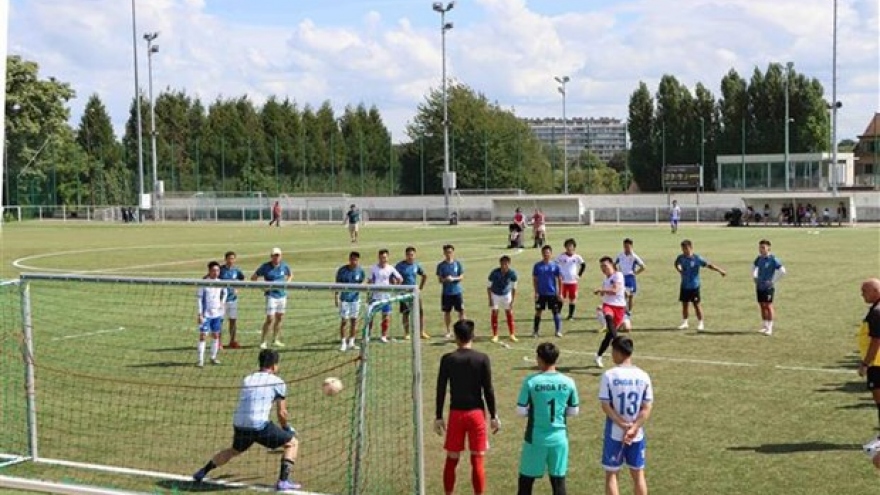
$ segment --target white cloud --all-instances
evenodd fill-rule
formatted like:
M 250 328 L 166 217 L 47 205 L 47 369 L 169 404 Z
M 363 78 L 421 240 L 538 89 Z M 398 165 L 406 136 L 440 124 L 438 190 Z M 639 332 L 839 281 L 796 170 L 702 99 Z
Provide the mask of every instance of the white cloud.
M 568 115 L 625 117 L 629 95 L 643 79 L 653 91 L 662 74 L 673 74 L 690 87 L 700 80 L 717 95 L 720 78 L 732 67 L 748 78 L 755 66 L 763 70 L 771 62 L 793 61 L 798 71 L 822 81 L 829 99 L 831 87 L 831 5 L 825 0 L 779 0 L 772 2 L 748 0 L 624 0 L 604 3 L 584 2 L 583 11 L 546 14 L 537 2 L 522 0 L 476 0 L 460 5 L 447 16 L 456 26 L 448 34 L 448 73 L 526 117 L 561 114 L 561 104 L 552 76 L 566 74 L 572 78 L 568 88 Z M 439 85 L 441 58 L 438 16 L 409 2 L 369 2 L 361 14 L 346 16 L 347 23 L 300 18 L 288 26 L 249 24 L 209 13 L 204 0 L 154 0 L 138 3 L 138 44 L 143 88 L 147 78 L 143 31 L 160 31 L 160 52 L 153 61 L 156 88 L 182 88 L 210 103 L 219 95 L 236 96 L 247 93 L 257 102 L 274 93 L 316 107 L 329 98 L 341 112 L 346 104 L 377 104 L 397 139 L 429 89 Z M 80 97 L 72 106 L 75 118 L 89 93 L 99 92 L 112 112 L 118 130 L 122 128 L 133 90 L 130 3 L 116 0 L 13 0 L 9 50 L 39 62 L 44 73 L 72 83 Z M 840 2 L 838 97 L 845 104 L 839 115 L 840 137 L 860 134 L 872 113 L 880 107 L 878 83 L 878 9 L 875 0 Z

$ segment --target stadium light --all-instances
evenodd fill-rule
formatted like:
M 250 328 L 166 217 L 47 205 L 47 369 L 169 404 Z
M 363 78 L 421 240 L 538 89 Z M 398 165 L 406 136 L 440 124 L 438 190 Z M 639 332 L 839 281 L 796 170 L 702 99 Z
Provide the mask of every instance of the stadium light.
M 153 82 L 152 59 L 153 55 L 159 52 L 159 46 L 152 43 L 159 37 L 159 32 L 145 33 L 143 37 L 147 44 L 148 68 L 148 89 L 150 102 L 151 128 L 150 132 L 151 138 L 151 150 L 152 172 L 153 185 L 152 190 L 152 199 L 153 219 L 156 220 L 156 203 L 158 202 L 160 194 L 159 184 L 160 184 L 157 173 L 157 140 L 155 110 L 155 101 L 153 95 Z
M 136 13 L 135 0 L 131 0 L 133 52 L 135 98 L 138 157 L 137 155 L 139 188 L 138 199 L 138 220 L 142 220 L 142 215 L 144 191 L 143 147 L 142 134 L 142 125 L 141 102 L 139 82 L 138 62 L 137 51 L 137 34 Z
M 570 80 L 570 76 L 555 76 L 554 78 L 560 85 L 557 89 L 562 97 L 563 129 L 563 152 L 564 186 L 563 192 L 567 195 L 569 193 L 568 180 L 568 164 L 567 153 L 568 137 L 566 109 L 566 98 L 567 94 L 566 85 Z
M 444 167 L 443 182 L 445 211 L 447 220 L 451 217 L 450 198 L 451 190 L 455 189 L 455 182 L 450 171 L 449 130 L 448 107 L 447 81 L 446 70 L 446 33 L 453 28 L 453 23 L 445 21 L 445 14 L 454 8 L 456 2 L 452 1 L 444 6 L 442 2 L 433 2 L 432 9 L 440 14 L 441 42 L 442 66 L 443 133 L 444 139 L 443 149 L 444 159 Z
M 832 139 L 832 160 L 833 164 L 832 171 L 832 193 L 833 197 L 838 197 L 838 180 L 837 176 L 838 160 L 837 131 L 837 111 L 842 105 L 837 99 L 837 31 L 838 1 L 834 0 L 833 5 L 833 35 L 832 58 L 832 102 L 834 102 L 831 109 L 832 117 L 831 127 Z

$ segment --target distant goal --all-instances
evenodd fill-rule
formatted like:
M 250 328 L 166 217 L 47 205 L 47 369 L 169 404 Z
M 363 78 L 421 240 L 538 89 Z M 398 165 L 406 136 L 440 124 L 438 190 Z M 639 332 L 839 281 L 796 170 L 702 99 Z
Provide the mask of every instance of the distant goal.
M 580 196 L 512 196 L 510 197 L 492 197 L 492 222 L 497 223 L 510 223 L 517 207 L 521 208 L 523 213 L 527 219 L 531 216 L 535 209 L 541 209 L 544 214 L 548 223 L 588 223 L 588 212 Z

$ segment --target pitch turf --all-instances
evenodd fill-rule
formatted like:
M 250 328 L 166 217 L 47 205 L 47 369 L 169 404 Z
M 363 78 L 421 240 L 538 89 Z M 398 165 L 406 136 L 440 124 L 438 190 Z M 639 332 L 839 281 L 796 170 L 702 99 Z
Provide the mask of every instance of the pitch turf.
M 577 320 L 564 323 L 560 368 L 576 379 L 582 400 L 581 415 L 569 421 L 571 446 L 569 481 L 570 493 L 601 493 L 603 474 L 599 465 L 603 419 L 596 397 L 599 372 L 590 359 L 600 339 L 593 316 L 596 299 L 587 290 L 600 284 L 597 258 L 618 253 L 622 238 L 631 236 L 648 269 L 641 277 L 634 315 L 635 362 L 651 373 L 655 387 L 655 412 L 648 426 L 648 480 L 653 493 L 698 494 L 708 493 L 823 494 L 845 491 L 871 492 L 879 479 L 859 448 L 876 430 L 876 411 L 855 371 L 854 332 L 866 309 L 858 293 L 861 279 L 880 274 L 880 232 L 877 228 L 823 229 L 684 227 L 674 236 L 661 226 L 566 227 L 550 225 L 548 240 L 559 252 L 563 239 L 574 236 L 589 265 L 583 279 Z M 22 269 L 172 277 L 201 277 L 205 263 L 231 248 L 239 253 L 239 263 L 248 273 L 266 258 L 271 247 L 281 246 L 299 281 L 330 281 L 351 248 L 344 227 L 286 225 L 280 229 L 238 224 L 104 225 L 29 223 L 3 226 L 1 276 L 14 278 Z M 401 258 L 407 244 L 418 247 L 420 260 L 431 274 L 445 243 L 453 243 L 465 269 L 465 299 L 468 316 L 478 321 L 478 347 L 491 355 L 503 430 L 493 438 L 487 465 L 490 493 L 514 493 L 523 423 L 513 412 L 520 380 L 532 370 L 530 269 L 539 256 L 537 250 L 504 250 L 506 227 L 486 226 L 433 227 L 371 224 L 364 228 L 358 246 L 366 266 L 381 246 L 391 249 L 393 261 Z M 521 341 L 507 348 L 489 343 L 485 277 L 503 253 L 511 254 L 522 279 L 515 309 Z M 702 274 L 707 333 L 674 330 L 680 322 L 677 275 L 672 266 L 682 238 L 694 240 L 695 251 L 729 271 L 725 279 L 710 271 Z M 760 238 L 768 238 L 789 271 L 777 290 L 777 322 L 773 338 L 758 335 L 760 320 L 749 274 Z M 106 475 L 26 464 L 0 470 L 0 474 L 32 476 L 149 491 L 173 489 L 172 485 L 145 478 Z M 193 332 L 183 330 L 165 335 L 164 347 L 179 349 L 168 354 L 138 353 L 139 377 L 167 379 L 170 370 L 149 364 L 191 359 Z M 439 356 L 453 347 L 436 339 L 424 348 L 426 426 L 432 420 L 434 379 Z M 196 469 L 217 446 L 184 432 L 185 442 L 203 454 L 191 460 L 173 458 L 175 434 L 162 435 L 168 453 L 181 475 Z M 426 428 L 428 493 L 441 493 L 442 441 Z M 331 303 L 327 315 L 304 322 L 331 355 L 337 330 Z M 437 283 L 431 276 L 424 295 L 428 332 L 436 336 L 442 333 Z M 251 366 L 244 357 L 223 370 L 232 387 Z M 65 365 L 81 373 L 88 372 L 93 355 L 68 354 Z M 469 464 L 460 463 L 458 493 L 469 493 Z M 327 449 L 314 436 L 303 441 L 303 471 L 309 450 Z M 115 456 L 137 456 L 139 447 L 122 442 Z M 260 314 L 241 315 L 245 330 L 255 331 Z M 64 300 L 55 312 L 76 311 L 77 300 Z M 218 407 L 218 424 L 228 421 L 228 403 Z M 552 335 L 552 323 L 546 315 L 542 335 Z M 120 436 L 137 424 L 115 426 Z M 550 493 L 545 481 L 539 484 L 536 493 Z M 224 471 L 235 476 L 237 459 Z M 627 478 L 622 478 L 623 493 L 631 493 Z M 389 471 L 399 464 L 387 458 Z M 397 317 L 392 330 L 401 333 Z M 98 396 L 80 398 L 97 402 Z M 182 307 L 192 300 L 172 304 Z

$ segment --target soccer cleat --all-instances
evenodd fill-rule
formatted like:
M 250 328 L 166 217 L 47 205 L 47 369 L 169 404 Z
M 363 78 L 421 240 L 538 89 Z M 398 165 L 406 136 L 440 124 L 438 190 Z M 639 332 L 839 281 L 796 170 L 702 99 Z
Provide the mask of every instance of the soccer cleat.
M 533 331 L 532 336 L 532 337 L 536 339 L 539 338 L 539 332 L 537 331 Z
M 276 347 L 285 347 L 285 344 L 280 341 L 277 338 L 275 341 L 274 339 L 273 345 Z
M 262 350 L 264 350 L 268 348 L 268 344 L 265 342 L 261 342 L 259 348 Z
M 422 339 L 426 340 L 431 338 L 430 335 L 423 331 L 421 333 L 421 339 Z
M 276 485 L 276 491 L 284 493 L 285 492 L 290 492 L 301 489 L 302 484 L 287 480 L 279 480 Z
M 495 335 L 490 339 L 492 343 L 498 343 L 499 341 L 499 337 L 496 335 Z
M 207 473 L 205 473 L 203 468 L 201 469 L 200 469 L 192 475 L 193 480 L 198 483 L 202 482 L 204 478 L 205 478 Z
M 702 321 L 699 321 L 697 328 L 697 332 L 704 331 L 704 325 Z
M 555 331 L 555 337 L 560 338 L 564 337 L 563 336 L 563 333 L 561 331 L 557 331 L 556 333 Z
M 512 334 L 509 336 L 509 340 L 512 342 L 518 342 L 516 335 Z
M 772 330 L 766 329 L 764 329 L 759 332 L 765 336 L 772 336 L 773 333 Z
M 688 329 L 689 327 L 689 325 L 687 321 L 684 321 L 682 324 L 677 327 L 677 329 L 681 330 Z
M 231 341 L 228 345 L 227 347 L 231 349 L 239 349 L 241 348 L 240 344 L 236 341 Z
M 195 365 L 199 368 L 203 368 L 204 366 L 204 362 L 202 361 L 200 361 Z
M 339 349 L 340 352 L 346 352 L 348 347 L 346 341 L 343 341 Z
M 604 367 L 603 363 L 602 356 L 596 355 L 594 359 L 594 363 L 595 363 L 597 367 L 602 368 Z
M 384 336 L 384 335 L 380 337 L 380 341 L 383 343 L 387 344 L 391 342 L 390 341 L 387 336 Z
M 211 362 L 212 365 L 219 365 L 221 364 L 219 360 L 216 358 L 211 358 L 210 362 Z
M 360 349 L 359 346 L 353 343 L 351 343 L 348 347 L 348 349 L 352 351 L 356 351 Z
M 406 333 L 404 336 L 404 340 L 408 340 L 407 341 L 411 339 L 410 335 L 408 334 L 410 333 Z
M 452 340 L 453 338 L 453 334 L 452 332 L 448 332 L 443 336 L 448 340 Z
M 573 315 L 568 315 L 570 316 L 567 316 L 566 320 L 570 321 L 574 319 Z

